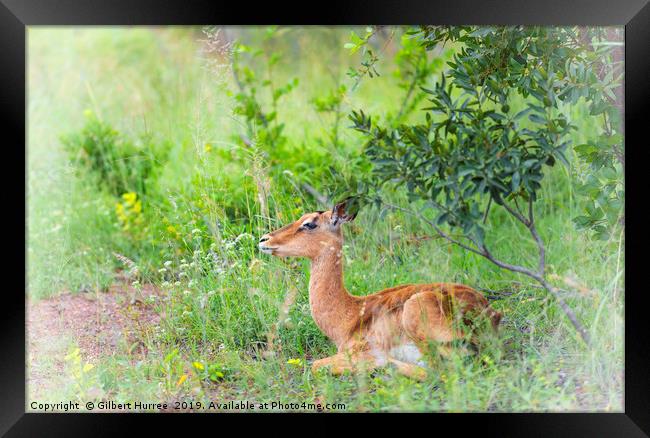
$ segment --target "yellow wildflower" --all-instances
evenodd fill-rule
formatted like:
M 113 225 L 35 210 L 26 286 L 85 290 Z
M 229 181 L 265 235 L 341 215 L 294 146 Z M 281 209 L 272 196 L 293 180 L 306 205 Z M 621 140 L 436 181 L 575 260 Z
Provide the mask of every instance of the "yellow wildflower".
M 127 192 L 122 195 L 122 197 L 126 203 L 126 204 L 130 206 L 134 204 L 136 200 L 137 196 L 138 195 L 134 192 Z
M 294 359 L 289 359 L 287 362 L 287 364 L 293 365 L 298 367 L 302 366 L 302 360 L 299 358 L 292 358 Z
M 70 353 L 65 356 L 65 360 L 73 360 L 79 358 L 80 354 L 80 352 L 79 348 L 74 348 Z
M 177 387 L 183 384 L 187 379 L 187 375 L 185 374 L 183 374 L 178 380 L 176 384 Z
M 210 143 L 206 143 L 204 147 L 205 152 L 208 153 L 212 151 L 212 145 Z
M 195 361 L 194 363 L 193 361 L 193 367 L 198 370 L 201 371 L 203 371 L 205 369 L 204 365 L 200 362 Z

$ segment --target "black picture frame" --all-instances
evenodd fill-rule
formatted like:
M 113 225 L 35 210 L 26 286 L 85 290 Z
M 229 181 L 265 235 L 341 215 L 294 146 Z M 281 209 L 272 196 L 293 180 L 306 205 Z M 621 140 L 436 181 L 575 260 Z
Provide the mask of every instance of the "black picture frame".
M 644 304 L 645 279 L 643 250 L 649 247 L 644 215 L 640 212 L 648 187 L 644 170 L 649 157 L 645 129 L 649 91 L 650 6 L 647 0 L 572 1 L 550 0 L 531 2 L 512 0 L 478 1 L 463 0 L 429 1 L 424 0 L 334 1 L 319 4 L 231 3 L 227 5 L 213 1 L 181 0 L 0 0 L 0 102 L 5 164 L 3 171 L 5 203 L 5 239 L 16 234 L 16 251 L 5 249 L 5 257 L 20 264 L 20 248 L 24 251 L 23 262 L 27 264 L 26 241 L 19 243 L 18 232 L 24 218 L 17 207 L 23 200 L 25 217 L 29 193 L 22 199 L 15 182 L 22 167 L 24 190 L 27 186 L 26 149 L 26 25 L 85 25 L 244 24 L 272 23 L 280 24 L 481 24 L 592 25 L 625 25 L 625 45 L 626 221 L 626 234 L 634 237 L 626 240 L 625 365 L 625 413 L 474 414 L 452 414 L 416 415 L 416 419 L 438 431 L 443 426 L 450 433 L 476 433 L 499 436 L 650 436 L 650 348 L 646 345 L 649 320 Z M 168 416 L 152 414 L 43 414 L 25 413 L 25 298 L 17 291 L 28 283 L 25 274 L 24 281 L 7 287 L 2 297 L 4 314 L 0 321 L 0 350 L 4 356 L 0 365 L 0 432 L 8 436 L 97 435 L 114 435 L 135 418 L 167 427 L 171 420 Z M 209 421 L 223 432 L 224 421 L 233 422 L 240 428 L 284 418 L 267 414 L 220 415 L 217 423 L 212 415 L 192 418 L 192 431 L 198 421 Z M 342 416 L 366 428 L 405 420 L 404 415 L 396 419 L 380 416 L 360 418 L 356 414 Z M 340 432 L 329 420 L 341 415 L 309 417 L 311 429 L 320 420 L 324 431 Z M 267 415 L 262 421 L 248 421 L 249 415 Z M 305 433 L 302 429 L 287 429 L 284 433 Z M 7 268 L 6 277 L 12 277 L 13 270 Z

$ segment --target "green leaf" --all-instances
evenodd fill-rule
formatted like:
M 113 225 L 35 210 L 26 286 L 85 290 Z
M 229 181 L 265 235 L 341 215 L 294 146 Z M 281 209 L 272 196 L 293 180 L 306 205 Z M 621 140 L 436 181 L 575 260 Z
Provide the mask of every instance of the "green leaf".
M 520 176 L 519 172 L 515 172 L 512 177 L 512 181 L 511 185 L 513 193 L 515 191 L 519 188 L 520 182 Z
M 547 122 L 545 119 L 536 114 L 530 114 L 528 119 L 535 123 L 542 124 L 546 124 Z

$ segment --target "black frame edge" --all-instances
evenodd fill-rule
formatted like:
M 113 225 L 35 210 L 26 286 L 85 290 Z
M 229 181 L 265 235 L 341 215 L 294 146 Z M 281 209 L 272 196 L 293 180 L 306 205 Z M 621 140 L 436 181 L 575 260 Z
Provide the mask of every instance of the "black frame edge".
M 650 87 L 648 80 L 650 69 L 650 59 L 648 55 L 648 45 L 650 41 L 650 4 L 646 4 L 625 26 L 625 146 L 626 164 L 625 181 L 626 201 L 625 205 L 626 237 L 632 235 L 634 239 L 626 239 L 626 273 L 625 334 L 625 414 L 647 433 L 650 433 L 650 380 L 648 374 L 650 359 L 650 351 L 647 346 L 648 320 L 644 299 L 643 277 L 645 260 L 643 254 L 650 244 L 647 231 L 646 221 L 638 208 L 647 192 L 648 184 L 645 178 L 650 154 L 647 145 L 647 108 L 650 101 Z M 639 200 L 638 204 L 631 205 L 631 199 Z
M 5 140 L 5 147 L 3 151 L 6 155 L 7 171 L 3 171 L 3 187 L 12 189 L 4 201 L 13 206 L 24 205 L 26 217 L 26 192 L 19 194 L 16 180 L 23 181 L 23 187 L 26 191 L 26 170 L 25 151 L 20 145 L 26 146 L 25 104 L 26 100 L 25 89 L 26 31 L 25 25 L 4 5 L 0 4 L 0 51 L 2 53 L 4 67 L 0 69 L 0 125 L 4 134 L 11 134 L 12 141 Z M 0 412 L 0 433 L 3 433 L 25 413 L 25 310 L 26 272 L 18 267 L 8 271 L 19 278 L 12 278 L 5 290 L 9 292 L 3 304 L 3 316 L 0 320 L 0 350 L 5 354 L 0 369 L 0 385 L 3 402 Z M 5 218 L 8 229 L 17 230 L 26 229 L 26 224 L 19 215 L 14 213 Z M 11 252 L 12 263 L 20 263 L 20 249 L 25 250 L 26 239 L 16 246 L 18 254 Z M 16 239 L 20 239 L 18 232 L 12 232 Z M 22 261 L 25 262 L 25 252 L 22 252 Z M 25 276 L 20 278 L 20 271 L 25 272 Z
M 573 25 L 624 25 L 643 7 L 647 0 L 620 0 L 616 1 L 596 0 L 547 0 L 534 2 L 518 0 L 492 0 L 480 2 L 475 0 L 368 0 L 330 0 L 310 7 L 315 13 L 308 13 L 303 5 L 273 2 L 256 2 L 254 6 L 243 3 L 233 5 L 209 0 L 176 0 L 164 2 L 160 0 L 84 0 L 1 0 L 22 21 L 28 25 L 109 25 L 124 24 L 157 25 L 166 24 L 171 20 L 177 24 L 219 24 L 244 25 L 253 23 L 296 24 L 412 24 L 489 25 L 498 24 Z
M 26 25 L 57 24 L 159 24 L 169 21 L 192 23 L 222 22 L 234 17 L 230 14 L 220 14 L 202 2 L 171 2 L 177 7 L 166 10 L 144 7 L 140 4 L 152 5 L 151 0 L 138 2 L 112 1 L 107 15 L 102 15 L 106 8 L 90 8 L 91 1 L 0 0 L 0 47 L 6 67 L 0 70 L 0 100 L 4 117 L 0 119 L 7 132 L 13 132 L 17 143 L 25 144 L 26 88 Z M 552 8 L 561 3 L 554 0 L 543 7 L 552 13 L 530 19 L 528 5 L 519 4 L 508 16 L 500 16 L 499 23 L 549 24 L 554 22 L 550 17 L 565 12 L 567 8 L 600 10 L 601 16 L 591 11 L 576 21 L 571 21 L 575 14 L 564 15 L 557 23 L 590 24 L 626 24 L 626 70 L 625 83 L 626 155 L 632 158 L 626 161 L 626 199 L 642 199 L 647 183 L 642 180 L 650 156 L 643 122 L 650 91 L 647 80 L 650 63 L 647 50 L 650 39 L 650 5 L 646 1 L 632 0 L 616 5 L 616 14 L 611 16 L 611 8 L 598 9 L 606 2 L 573 3 L 563 2 L 560 10 Z M 650 380 L 648 374 L 650 351 L 645 344 L 648 320 L 642 304 L 644 289 L 626 295 L 626 367 L 625 414 L 513 414 L 512 429 L 498 429 L 504 415 L 466 414 L 472 417 L 477 416 L 500 436 L 524 435 L 543 436 L 542 429 L 557 436 L 599 435 L 642 436 L 650 431 Z M 100 434 L 115 432 L 116 415 L 98 415 L 92 416 L 57 414 L 51 415 L 25 414 L 25 355 L 24 294 L 15 301 L 9 296 L 4 308 L 0 346 L 6 354 L 0 372 L 3 406 L 0 415 L 0 435 L 15 425 L 9 435 L 20 436 L 37 431 L 44 432 L 77 424 L 80 431 Z M 628 201 L 626 207 L 626 227 L 635 238 L 626 244 L 626 291 L 634 283 L 642 286 L 643 259 L 633 258 L 633 254 L 649 247 L 642 218 L 635 218 Z M 390 7 L 378 16 L 368 15 L 359 20 L 363 8 L 349 5 L 334 13 L 361 22 L 389 23 L 393 12 Z M 26 172 L 25 154 L 8 143 L 6 152 L 12 154 L 10 163 L 23 163 L 25 190 Z M 439 22 L 452 15 L 461 16 L 458 4 L 445 7 L 435 20 Z M 250 21 L 268 21 L 278 15 L 277 10 L 267 16 L 251 15 Z M 437 416 L 436 421 L 459 423 L 463 419 L 453 416 Z M 493 23 L 493 12 L 471 22 L 479 24 Z M 499 11 L 513 2 L 507 0 L 486 6 Z M 428 9 L 414 7 L 421 20 L 429 17 Z M 15 187 L 15 180 L 7 173 L 5 187 Z M 195 21 L 202 6 L 209 10 L 202 19 Z M 518 428 L 529 422 L 543 428 L 539 429 Z M 16 193 L 12 195 L 18 205 L 27 200 Z M 193 11 L 174 16 L 185 5 Z M 408 22 L 398 13 L 392 21 Z M 134 416 L 121 414 L 120 420 L 129 421 Z M 331 16 L 319 17 L 322 22 L 332 22 Z M 21 220 L 12 218 L 12 226 L 19 226 Z M 457 19 L 447 19 L 447 23 L 460 23 Z M 17 246 L 25 250 L 26 241 Z M 472 15 L 482 9 L 478 4 Z M 12 171 L 21 172 L 17 164 Z M 82 3 L 87 7 L 74 9 Z M 102 423 L 102 429 L 97 429 L 97 423 Z M 241 13 L 233 22 L 245 15 Z M 620 21 L 616 17 L 629 17 Z

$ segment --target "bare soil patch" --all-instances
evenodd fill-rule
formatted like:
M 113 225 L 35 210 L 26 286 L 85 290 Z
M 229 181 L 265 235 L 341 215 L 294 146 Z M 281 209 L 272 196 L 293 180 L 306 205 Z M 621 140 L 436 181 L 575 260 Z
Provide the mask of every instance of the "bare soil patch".
M 48 389 L 64 378 L 65 365 L 64 358 L 71 346 L 76 344 L 80 349 L 85 361 L 95 363 L 102 357 L 110 356 L 119 351 L 134 353 L 145 353 L 143 339 L 156 327 L 163 316 L 157 312 L 155 304 L 151 303 L 147 298 L 154 295 L 156 301 L 162 298 L 160 290 L 149 284 L 144 285 L 141 291 L 135 290 L 124 281 L 112 286 L 107 292 L 85 293 L 75 293 L 65 292 L 51 298 L 34 301 L 28 299 L 26 303 L 27 338 L 28 342 L 27 367 L 29 393 L 34 397 L 49 392 Z

